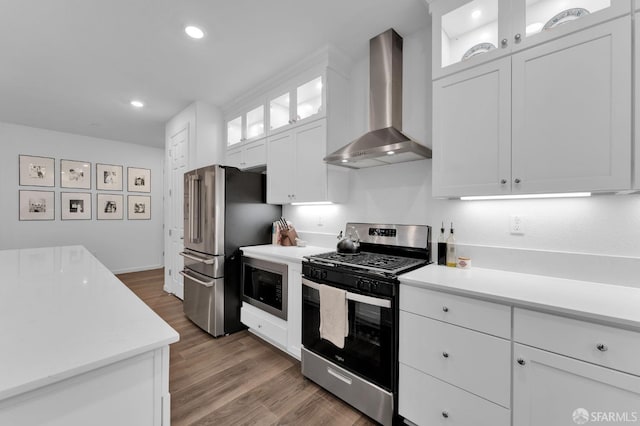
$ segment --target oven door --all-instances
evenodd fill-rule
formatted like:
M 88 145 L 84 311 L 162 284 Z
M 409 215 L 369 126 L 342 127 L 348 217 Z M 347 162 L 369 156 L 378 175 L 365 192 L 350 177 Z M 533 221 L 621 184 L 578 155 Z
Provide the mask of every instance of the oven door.
M 318 289 L 318 284 L 306 278 L 302 278 L 302 300 L 302 341 L 304 348 L 389 391 L 393 391 L 392 380 L 394 373 L 395 357 L 397 341 L 394 323 L 395 312 L 391 298 L 382 298 L 347 292 L 348 308 L 349 333 L 345 340 L 344 348 L 340 349 L 332 343 L 320 338 L 320 298 Z

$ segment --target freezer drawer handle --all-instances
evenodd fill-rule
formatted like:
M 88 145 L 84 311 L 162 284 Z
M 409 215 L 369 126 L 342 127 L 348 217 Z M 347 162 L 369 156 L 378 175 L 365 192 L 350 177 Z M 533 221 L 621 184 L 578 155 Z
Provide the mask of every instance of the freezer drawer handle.
M 200 262 L 207 265 L 211 265 L 214 264 L 215 260 L 216 259 L 212 258 L 207 259 L 195 256 L 184 252 L 181 252 L 178 254 L 186 258 Z
M 179 274 L 186 278 L 187 278 L 193 281 L 206 287 L 212 287 L 214 283 L 214 281 L 202 281 L 188 274 L 183 271 L 179 271 Z

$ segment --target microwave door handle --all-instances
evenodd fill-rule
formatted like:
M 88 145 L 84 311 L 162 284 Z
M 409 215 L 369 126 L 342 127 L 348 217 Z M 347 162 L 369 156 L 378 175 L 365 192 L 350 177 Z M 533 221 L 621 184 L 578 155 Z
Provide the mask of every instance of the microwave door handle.
M 391 301 L 387 299 L 383 299 L 349 292 L 347 292 L 346 295 L 347 299 L 357 302 L 380 307 L 385 308 L 391 308 Z M 321 284 L 316 283 L 309 280 L 305 278 L 302 278 L 302 284 L 319 291 Z
M 179 271 L 179 274 L 186 278 L 187 278 L 197 283 L 206 287 L 212 287 L 214 284 L 214 280 L 208 281 L 203 281 L 196 278 L 191 275 L 186 273 L 183 271 Z

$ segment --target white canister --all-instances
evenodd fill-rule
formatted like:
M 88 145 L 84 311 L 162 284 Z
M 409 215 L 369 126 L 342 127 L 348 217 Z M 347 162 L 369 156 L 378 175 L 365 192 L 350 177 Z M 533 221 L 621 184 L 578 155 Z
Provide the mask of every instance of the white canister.
M 471 259 L 468 257 L 458 257 L 457 260 L 457 268 L 463 269 L 467 269 L 471 268 Z

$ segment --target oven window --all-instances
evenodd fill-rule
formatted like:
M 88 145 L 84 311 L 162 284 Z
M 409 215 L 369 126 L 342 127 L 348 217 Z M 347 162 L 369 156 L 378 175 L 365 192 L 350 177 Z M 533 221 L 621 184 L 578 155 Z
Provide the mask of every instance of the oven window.
M 345 345 L 343 349 L 338 348 L 330 342 L 320 338 L 319 328 L 320 322 L 320 303 L 318 291 L 303 285 L 303 302 L 302 341 L 305 348 L 337 364 L 386 389 L 391 391 L 392 376 L 395 359 L 394 355 L 396 346 L 393 324 L 393 310 L 350 300 L 348 302 L 349 335 L 345 338 Z
M 258 269 L 249 265 L 244 265 L 245 269 L 244 278 L 244 295 L 250 298 L 261 302 L 282 311 L 282 275 L 268 271 Z

